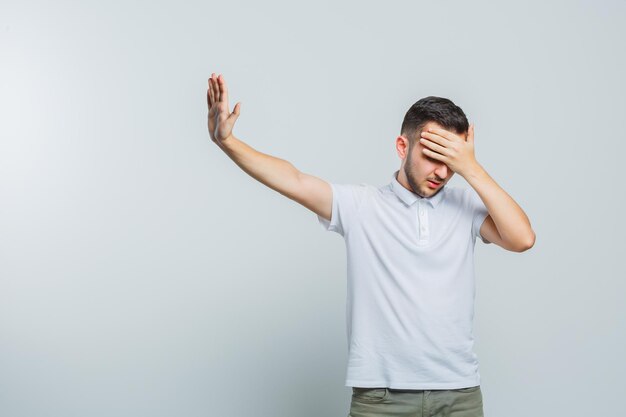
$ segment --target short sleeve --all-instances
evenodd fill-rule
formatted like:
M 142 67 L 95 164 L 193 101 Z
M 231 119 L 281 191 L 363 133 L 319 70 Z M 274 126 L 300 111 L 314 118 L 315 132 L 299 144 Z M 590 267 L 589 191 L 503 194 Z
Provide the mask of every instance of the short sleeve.
M 317 214 L 318 221 L 322 228 L 327 231 L 333 231 L 343 236 L 349 231 L 350 225 L 353 221 L 364 199 L 367 188 L 366 184 L 341 184 L 331 183 L 332 193 L 332 211 L 330 221 Z
M 469 205 L 472 215 L 472 234 L 474 238 L 479 238 L 486 244 L 490 244 L 491 242 L 483 238 L 480 234 L 480 229 L 484 221 L 489 214 L 487 209 L 482 200 L 478 194 L 473 188 L 468 188 L 469 200 Z

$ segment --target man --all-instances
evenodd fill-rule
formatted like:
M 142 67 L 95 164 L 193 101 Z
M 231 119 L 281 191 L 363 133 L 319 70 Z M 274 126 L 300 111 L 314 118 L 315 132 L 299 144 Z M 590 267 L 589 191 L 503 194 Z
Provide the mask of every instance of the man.
M 346 241 L 348 268 L 347 314 L 349 353 L 346 386 L 353 387 L 350 416 L 438 416 L 469 417 L 484 416 L 477 357 L 473 351 L 472 324 L 475 292 L 473 255 L 476 237 L 510 251 L 521 252 L 534 246 L 535 234 L 524 211 L 485 171 L 474 157 L 474 129 L 461 109 L 448 99 L 430 96 L 417 101 L 407 112 L 395 144 L 402 166 L 392 174 L 391 183 L 379 188 L 364 184 L 332 184 L 299 171 L 289 162 L 258 152 L 233 136 L 232 129 L 240 113 L 240 103 L 236 104 L 233 113 L 229 112 L 227 87 L 223 77 L 212 74 L 207 93 L 209 112 L 208 126 L 211 138 L 242 169 L 260 182 L 313 211 L 324 228 L 339 233 Z M 465 178 L 472 188 L 456 188 L 446 185 L 456 172 Z

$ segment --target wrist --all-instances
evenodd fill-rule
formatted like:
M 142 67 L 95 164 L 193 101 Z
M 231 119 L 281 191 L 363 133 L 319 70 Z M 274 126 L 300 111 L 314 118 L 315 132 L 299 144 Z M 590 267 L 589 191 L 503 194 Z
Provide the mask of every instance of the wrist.
M 234 137 L 233 133 L 227 137 L 217 142 L 224 150 L 229 150 L 232 145 L 238 140 Z
M 470 166 L 463 174 L 462 176 L 467 180 L 476 179 L 484 175 L 485 171 L 483 167 L 477 162 L 476 162 Z

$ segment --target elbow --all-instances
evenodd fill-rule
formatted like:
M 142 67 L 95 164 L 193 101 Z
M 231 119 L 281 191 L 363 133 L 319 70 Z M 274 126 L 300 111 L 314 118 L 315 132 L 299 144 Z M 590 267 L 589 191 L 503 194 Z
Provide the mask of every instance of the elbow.
M 515 251 L 518 252 L 523 252 L 533 247 L 535 243 L 536 238 L 536 234 L 531 230 L 529 237 L 524 240 L 522 244 L 518 245 Z

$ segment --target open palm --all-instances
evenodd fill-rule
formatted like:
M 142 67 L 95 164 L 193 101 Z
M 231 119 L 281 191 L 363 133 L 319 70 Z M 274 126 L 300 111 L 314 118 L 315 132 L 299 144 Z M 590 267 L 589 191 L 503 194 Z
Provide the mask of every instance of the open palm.
M 241 103 L 237 103 L 232 114 L 229 110 L 228 99 L 228 92 L 225 80 L 221 74 L 217 76 L 213 72 L 211 77 L 208 81 L 207 97 L 208 113 L 208 128 L 211 138 L 216 144 L 220 145 L 232 135 L 232 130 L 237 119 L 240 113 L 240 107 Z

